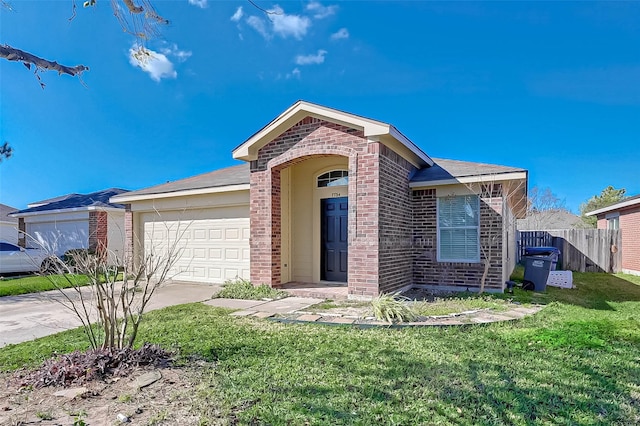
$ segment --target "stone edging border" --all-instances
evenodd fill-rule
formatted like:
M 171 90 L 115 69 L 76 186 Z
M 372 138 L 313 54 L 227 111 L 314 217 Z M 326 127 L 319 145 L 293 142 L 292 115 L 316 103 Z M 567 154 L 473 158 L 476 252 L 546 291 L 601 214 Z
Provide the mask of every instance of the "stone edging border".
M 545 305 L 535 305 L 530 308 L 520 307 L 513 308 L 503 312 L 492 312 L 484 310 L 467 311 L 450 315 L 427 317 L 421 321 L 393 324 L 376 320 L 371 318 L 360 318 L 353 316 L 345 316 L 337 314 L 320 313 L 316 314 L 303 311 L 299 311 L 281 316 L 274 313 L 247 311 L 242 310 L 231 313 L 231 316 L 260 318 L 287 324 L 299 324 L 310 323 L 337 326 L 354 326 L 360 328 L 372 328 L 376 327 L 399 328 L 433 326 L 459 326 L 484 324 L 517 320 L 534 314 L 543 309 Z

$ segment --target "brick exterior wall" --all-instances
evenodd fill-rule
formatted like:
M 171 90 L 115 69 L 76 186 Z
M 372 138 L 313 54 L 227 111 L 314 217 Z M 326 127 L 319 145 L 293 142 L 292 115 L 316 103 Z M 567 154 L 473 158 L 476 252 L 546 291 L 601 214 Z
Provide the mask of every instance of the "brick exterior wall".
M 413 283 L 419 285 L 433 285 L 457 288 L 462 290 L 479 288 L 484 269 L 483 261 L 486 256 L 481 249 L 481 263 L 437 262 L 437 198 L 435 189 L 414 190 L 412 194 L 413 204 Z M 486 248 L 485 253 L 491 253 L 491 264 L 485 284 L 485 290 L 503 290 L 502 275 L 502 196 L 498 193 L 494 193 L 492 197 L 480 199 L 480 231 L 481 247 Z
M 634 208 L 627 209 L 620 211 L 620 228 L 622 231 L 622 267 L 624 270 L 633 271 L 640 273 L 640 206 L 634 206 Z
M 106 255 L 108 245 L 107 234 L 108 219 L 107 212 L 101 211 L 89 211 L 89 238 L 88 247 L 89 251 L 102 255 Z
M 413 263 L 412 254 L 412 235 L 413 219 L 411 191 L 409 187 L 410 174 L 416 169 L 408 161 L 384 145 L 380 145 L 379 170 L 379 239 L 380 243 L 379 250 L 379 292 L 384 293 L 389 293 L 411 284 L 413 279 L 412 272 Z
M 379 143 L 367 141 L 361 131 L 308 116 L 259 150 L 257 159 L 251 162 L 250 193 L 250 221 L 251 279 L 254 284 L 264 283 L 274 286 L 281 283 L 280 258 L 281 235 L 280 170 L 314 156 L 326 156 L 337 155 L 349 158 L 349 171 L 350 175 L 348 192 L 349 204 L 348 280 L 349 294 L 353 296 L 370 297 L 378 294 L 379 246 L 378 233 L 378 183 Z
M 341 156 L 349 158 L 349 183 L 348 292 L 351 297 L 370 297 L 394 291 L 411 284 L 419 284 L 455 287 L 461 290 L 479 287 L 484 268 L 483 263 L 437 262 L 436 189 L 410 190 L 409 179 L 415 168 L 403 158 L 381 143 L 367 140 L 360 131 L 312 117 L 306 117 L 259 150 L 256 160 L 251 162 L 250 190 L 250 227 L 251 281 L 256 285 L 264 283 L 273 286 L 281 285 L 281 196 L 280 173 L 284 169 L 312 157 L 327 156 Z M 502 197 L 499 186 L 493 196 L 483 198 L 480 204 L 481 225 L 479 233 L 485 248 L 491 240 L 491 265 L 485 285 L 485 290 L 502 290 Z
M 131 205 L 127 204 L 125 207 L 124 226 L 125 238 L 124 257 L 123 262 L 127 267 L 132 268 L 134 261 L 134 247 L 136 235 L 134 234 L 133 213 L 131 209 Z
M 621 238 L 622 240 L 621 248 L 622 254 L 622 269 L 628 271 L 640 274 L 640 239 L 636 236 L 640 235 L 640 206 L 637 205 L 624 208 L 618 211 L 619 215 L 619 228 L 622 234 Z M 597 225 L 597 229 L 607 229 L 608 223 L 605 215 L 615 213 L 615 210 L 598 216 Z

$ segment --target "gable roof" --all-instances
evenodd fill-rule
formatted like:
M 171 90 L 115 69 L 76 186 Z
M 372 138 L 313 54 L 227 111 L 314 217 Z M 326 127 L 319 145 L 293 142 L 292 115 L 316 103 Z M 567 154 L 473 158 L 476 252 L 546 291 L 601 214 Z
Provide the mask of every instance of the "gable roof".
M 431 165 L 433 162 L 430 157 L 392 125 L 382 122 L 342 111 L 301 100 L 299 100 L 277 117 L 233 150 L 233 158 L 248 161 L 257 159 L 258 150 L 300 121 L 309 116 L 353 128 L 362 129 L 364 136 L 379 141 L 388 146 L 418 168 Z
M 17 209 L 13 207 L 6 205 L 0 203 L 0 222 L 6 222 L 17 223 L 19 219 L 9 216 L 9 214 L 14 212 L 18 210 Z
M 628 197 L 621 201 L 606 207 L 601 208 L 584 214 L 586 216 L 592 216 L 617 210 L 638 205 L 640 205 L 640 194 L 634 196 Z
M 183 179 L 178 180 L 115 196 L 112 199 L 113 202 L 124 203 L 140 200 L 155 198 L 160 194 L 164 197 L 171 196 L 179 196 L 190 195 L 237 190 L 249 190 L 250 172 L 248 163 L 242 163 L 242 164 L 225 168 Z
M 412 188 L 429 185 L 439 185 L 478 182 L 484 180 L 527 179 L 527 170 L 525 169 L 499 165 L 444 159 L 433 158 L 434 165 L 430 167 L 418 170 L 411 180 L 410 185 Z
M 111 188 L 104 190 L 95 192 L 88 194 L 70 194 L 57 201 L 56 201 L 17 211 L 10 215 L 14 217 L 18 217 L 64 211 L 100 210 L 109 209 L 125 209 L 124 205 L 109 202 L 109 199 L 113 196 L 127 192 L 127 190 L 116 188 Z

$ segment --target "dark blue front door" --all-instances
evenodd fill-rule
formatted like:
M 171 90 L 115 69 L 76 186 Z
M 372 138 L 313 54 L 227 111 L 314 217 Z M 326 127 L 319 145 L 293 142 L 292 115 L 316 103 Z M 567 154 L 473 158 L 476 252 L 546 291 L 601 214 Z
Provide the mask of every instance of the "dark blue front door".
M 321 237 L 322 241 L 321 254 L 321 279 L 326 281 L 347 282 L 348 214 L 348 197 L 321 199 Z

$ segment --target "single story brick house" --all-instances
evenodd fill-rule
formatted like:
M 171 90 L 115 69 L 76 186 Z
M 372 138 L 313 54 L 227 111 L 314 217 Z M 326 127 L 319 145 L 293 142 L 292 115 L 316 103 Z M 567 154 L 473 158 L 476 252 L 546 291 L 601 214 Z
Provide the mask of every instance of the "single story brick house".
M 640 275 L 640 194 L 635 196 L 627 198 L 615 204 L 586 213 L 587 216 L 597 216 L 597 229 L 619 229 L 622 233 L 622 272 L 635 275 Z
M 127 205 L 126 229 L 133 258 L 164 248 L 171 239 L 179 239 L 182 254 L 175 271 L 178 280 L 218 283 L 238 276 L 276 287 L 292 283 L 312 283 L 347 286 L 350 298 L 369 298 L 415 285 L 427 285 L 445 289 L 473 290 L 479 287 L 485 264 L 487 268 L 486 291 L 501 291 L 515 264 L 515 218 L 524 217 L 526 207 L 527 171 L 519 168 L 432 158 L 390 124 L 307 102 L 298 101 L 232 151 L 233 158 L 245 162 L 239 165 L 113 197 L 110 201 Z
M 125 235 L 124 228 L 125 206 L 108 202 L 111 197 L 128 191 L 116 188 L 111 188 L 105 190 L 84 194 L 73 193 L 28 204 L 28 208 L 13 212 L 10 216 L 17 218 L 19 231 L 18 244 L 23 247 L 34 247 L 43 248 L 53 254 L 61 256 L 67 251 L 73 249 L 88 249 L 95 252 L 106 249 L 121 260 L 124 254 L 124 247 Z

